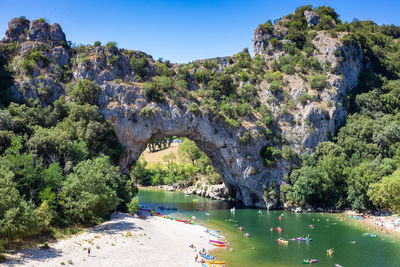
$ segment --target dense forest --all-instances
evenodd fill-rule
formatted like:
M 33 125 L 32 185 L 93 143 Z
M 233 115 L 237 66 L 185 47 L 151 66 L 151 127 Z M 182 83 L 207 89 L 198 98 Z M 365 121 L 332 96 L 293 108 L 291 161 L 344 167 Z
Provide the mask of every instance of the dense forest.
M 270 184 L 265 190 L 265 198 L 277 198 L 287 207 L 310 205 L 330 209 L 350 207 L 357 210 L 391 209 L 396 212 L 400 211 L 400 118 L 398 111 L 400 106 L 400 27 L 392 25 L 378 25 L 371 21 L 342 22 L 333 8 L 302 6 L 283 20 L 262 24 L 267 32 L 277 23 L 283 23 L 288 30 L 285 38 L 291 41 L 284 43 L 277 39 L 270 40 L 275 48 L 284 50 L 286 55 L 268 65 L 261 56 L 251 58 L 247 49 L 227 59 L 231 65 L 224 73 L 212 71 L 217 65 L 218 59 L 181 65 L 175 70 L 168 61 L 159 60 L 150 64 L 145 56 L 132 53 L 129 67 L 134 70 L 137 81 L 142 82 L 145 95 L 149 101 L 162 102 L 168 97 L 179 105 L 182 98 L 194 99 L 189 108 L 191 112 L 208 114 L 234 129 L 253 117 L 261 129 L 245 133 L 239 138 L 243 144 L 256 135 L 272 140 L 280 147 L 268 146 L 260 150 L 267 168 L 273 168 L 276 160 L 282 157 L 292 162 L 292 170 L 281 185 Z M 191 141 L 185 140 L 180 153 L 190 162 L 180 164 L 170 163 L 165 167 L 146 168 L 146 163 L 139 159 L 132 167 L 130 175 L 121 172 L 117 164 L 125 151 L 118 141 L 110 122 L 105 120 L 97 105 L 100 88 L 96 82 L 84 79 L 71 83 L 72 74 L 68 66 L 53 75 L 67 85 L 66 95 L 51 103 L 49 88 L 45 86 L 37 88 L 38 100 L 29 99 L 23 103 L 13 101 L 10 87 L 14 79 L 24 73 L 31 77 L 33 70 L 47 61 L 40 51 L 36 50 L 18 61 L 9 62 L 0 55 L 0 252 L 8 241 L 75 225 L 88 225 L 102 222 L 114 209 L 135 211 L 138 207 L 135 183 L 149 185 L 179 183 L 193 183 L 194 178 L 205 177 L 212 183 L 220 181 L 207 156 Z M 256 98 L 257 84 L 264 79 L 270 82 L 269 91 L 282 95 L 272 100 L 284 103 L 279 113 L 286 115 L 296 103 L 285 100 L 282 88 L 287 85 L 281 75 L 297 73 L 310 82 L 311 88 L 322 91 L 327 83 L 325 73 L 331 71 L 329 64 L 322 66 L 311 56 L 314 49 L 311 41 L 317 31 L 327 31 L 332 37 L 344 32 L 348 33 L 342 39 L 343 44 L 357 44 L 363 51 L 363 65 L 358 87 L 349 93 L 344 104 L 349 112 L 345 124 L 329 142 L 320 143 L 314 153 L 304 153 L 299 157 L 273 126 L 274 117 L 270 109 Z M 80 61 L 87 63 L 90 46 L 69 46 Z M 304 10 L 312 10 L 321 16 L 317 26 L 308 27 L 304 14 Z M 18 43 L 0 45 L 0 52 L 9 55 L 14 53 Z M 145 106 L 141 111 L 142 116 L 152 116 L 153 110 Z M 298 100 L 305 103 L 316 96 L 302 94 Z M 111 65 L 119 59 L 110 54 L 107 64 Z M 196 90 L 188 90 L 193 84 L 201 86 Z M 116 44 L 111 42 L 105 46 L 112 49 Z M 93 48 L 102 45 L 96 42 Z M 194 75 L 189 72 L 196 68 Z

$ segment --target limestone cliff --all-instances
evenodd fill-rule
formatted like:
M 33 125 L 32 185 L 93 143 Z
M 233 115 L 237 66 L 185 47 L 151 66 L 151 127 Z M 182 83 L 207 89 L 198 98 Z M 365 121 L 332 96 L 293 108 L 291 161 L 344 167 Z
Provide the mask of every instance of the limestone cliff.
M 126 153 L 120 164 L 125 172 L 145 149 L 149 140 L 166 136 L 184 136 L 194 141 L 210 158 L 214 166 L 221 174 L 231 196 L 243 201 L 245 205 L 261 207 L 273 207 L 277 200 L 264 195 L 265 188 L 271 186 L 276 189 L 300 154 L 308 150 L 312 151 L 321 141 L 326 141 L 342 123 L 346 115 L 344 102 L 347 92 L 356 86 L 361 66 L 362 52 L 353 43 L 345 44 L 340 39 L 347 34 L 342 32 L 333 37 L 325 31 L 316 31 L 311 41 L 314 47 L 309 56 L 316 59 L 322 68 L 317 72 L 326 74 L 326 84 L 323 89 L 311 88 L 312 77 L 298 71 L 281 73 L 278 90 L 271 89 L 274 82 L 265 77 L 272 73 L 272 65 L 291 55 L 284 47 L 285 43 L 290 45 L 291 41 L 285 39 L 288 29 L 278 23 L 268 30 L 261 24 L 254 33 L 254 54 L 263 67 L 257 72 L 243 62 L 247 55 L 246 51 L 230 57 L 196 62 L 186 65 L 157 62 L 143 52 L 120 49 L 114 45 L 69 47 L 59 24 L 50 25 L 42 20 L 29 21 L 24 18 L 17 18 L 10 21 L 6 36 L 0 43 L 0 56 L 8 61 L 8 69 L 13 78 L 12 92 L 15 99 L 21 101 L 31 98 L 39 99 L 45 104 L 50 104 L 61 95 L 69 96 L 67 83 L 74 83 L 81 78 L 97 81 L 101 88 L 98 105 L 103 115 L 113 123 L 117 136 L 126 149 Z M 233 90 L 238 97 L 233 99 L 228 95 L 217 96 L 213 101 L 208 90 L 213 86 L 210 78 L 199 81 L 199 73 L 205 73 L 215 77 L 220 73 L 229 74 L 233 81 Z M 144 90 L 144 81 L 149 82 L 156 76 L 165 76 L 165 72 L 169 74 L 177 91 L 165 91 L 162 101 L 153 101 Z M 255 88 L 249 98 L 252 104 L 245 107 L 252 112 L 236 117 L 239 123 L 233 124 L 232 119 L 222 112 L 213 112 L 215 106 L 229 113 L 229 103 L 240 103 L 244 107 L 244 101 L 246 84 Z M 289 152 L 276 157 L 273 163 L 266 164 L 265 154 L 261 153 L 266 148 L 274 147 Z M 266 128 L 259 110 L 263 103 L 269 108 L 273 117 Z M 133 59 L 144 59 L 142 66 L 147 71 L 139 76 L 139 69 L 132 64 Z M 318 19 L 310 17 L 310 25 L 318 24 Z M 187 85 L 182 87 L 178 82 L 184 79 Z M 228 86 L 222 83 L 221 93 Z M 185 66 L 184 78 L 179 78 Z

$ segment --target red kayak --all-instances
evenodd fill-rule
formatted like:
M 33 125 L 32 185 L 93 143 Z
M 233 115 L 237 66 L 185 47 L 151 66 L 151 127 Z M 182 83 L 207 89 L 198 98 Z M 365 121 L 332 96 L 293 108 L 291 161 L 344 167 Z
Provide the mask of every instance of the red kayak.
M 210 241 L 210 242 L 220 244 L 226 244 L 226 242 L 219 241 L 211 240 Z

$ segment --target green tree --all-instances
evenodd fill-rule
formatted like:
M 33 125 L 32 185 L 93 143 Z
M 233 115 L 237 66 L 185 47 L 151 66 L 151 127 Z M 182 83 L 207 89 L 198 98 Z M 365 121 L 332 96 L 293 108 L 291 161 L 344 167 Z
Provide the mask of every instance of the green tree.
M 0 161 L 0 227 L 0 240 L 11 240 L 15 238 L 24 237 L 38 232 L 40 228 L 41 221 L 36 210 L 31 202 L 26 202 L 21 196 L 16 188 L 18 186 L 14 181 L 14 173 L 5 166 L 4 162 Z
M 368 192 L 369 196 L 375 205 L 384 208 L 388 208 L 399 214 L 400 210 L 400 171 L 396 170 L 393 174 L 385 177 L 379 182 L 370 185 Z
M 101 156 L 95 159 L 83 161 L 74 167 L 74 171 L 69 175 L 63 184 L 62 191 L 63 198 L 65 202 L 65 213 L 70 220 L 85 224 L 89 224 L 98 222 L 109 215 L 122 201 L 117 196 L 116 189 L 120 180 L 122 179 L 118 168 L 111 165 L 108 157 Z
M 194 142 L 188 139 L 185 139 L 179 146 L 178 150 L 178 154 L 181 158 L 185 158 L 191 161 L 193 166 L 195 165 L 195 161 L 199 159 L 202 155 L 202 152 L 197 146 Z

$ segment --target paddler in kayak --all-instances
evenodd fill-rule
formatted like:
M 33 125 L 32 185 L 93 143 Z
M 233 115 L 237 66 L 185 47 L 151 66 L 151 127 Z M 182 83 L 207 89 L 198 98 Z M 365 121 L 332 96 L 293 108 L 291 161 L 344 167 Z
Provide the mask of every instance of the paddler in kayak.
M 258 210 L 257 214 L 259 215 L 263 215 L 262 214 L 261 210 Z
M 243 231 L 243 227 L 240 226 L 239 229 L 241 231 Z

